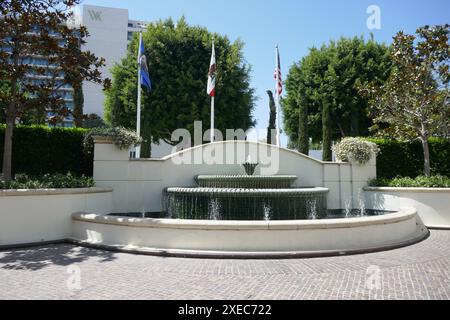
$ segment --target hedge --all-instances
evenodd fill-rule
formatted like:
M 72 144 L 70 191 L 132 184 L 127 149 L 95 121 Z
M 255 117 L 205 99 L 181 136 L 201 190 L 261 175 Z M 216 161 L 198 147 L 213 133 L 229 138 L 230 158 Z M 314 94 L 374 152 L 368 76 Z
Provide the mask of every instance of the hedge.
M 22 173 L 34 176 L 50 173 L 64 173 L 71 172 L 76 175 L 81 176 L 81 175 L 92 176 L 93 172 L 93 154 L 87 155 L 83 150 L 83 139 L 87 129 L 69 128 L 51 128 L 43 126 L 19 126 L 14 128 L 13 137 L 13 144 L 12 167 L 13 174 Z M 5 125 L 0 124 L 0 172 L 3 159 L 3 155 L 4 135 Z
M 424 174 L 424 161 L 422 145 L 420 141 L 398 141 L 394 140 L 370 138 L 368 140 L 377 144 L 380 149 L 377 159 L 377 174 L 378 178 L 384 178 L 391 179 L 398 176 L 414 178 Z M 430 150 L 431 170 L 432 175 L 441 175 L 450 177 L 450 140 L 435 138 L 431 138 L 429 141 Z

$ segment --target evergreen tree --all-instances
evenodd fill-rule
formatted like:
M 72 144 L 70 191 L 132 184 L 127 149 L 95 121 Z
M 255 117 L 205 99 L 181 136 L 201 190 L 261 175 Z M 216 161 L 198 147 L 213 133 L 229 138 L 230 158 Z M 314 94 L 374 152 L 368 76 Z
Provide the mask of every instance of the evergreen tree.
M 141 134 L 146 141 L 143 145 L 141 152 L 143 157 L 149 157 L 151 142 L 158 143 L 161 139 L 170 143 L 172 131 L 179 128 L 185 128 L 193 132 L 194 121 L 202 120 L 204 131 L 210 127 L 210 97 L 205 93 L 211 53 L 211 43 L 214 35 L 217 65 L 215 127 L 225 133 L 225 129 L 248 129 L 255 125 L 252 115 L 254 104 L 254 89 L 250 88 L 250 68 L 245 62 L 243 56 L 243 43 L 239 40 L 231 44 L 226 36 L 210 33 L 204 28 L 196 26 L 189 26 L 183 17 L 175 25 L 171 19 L 151 24 L 143 34 L 149 71 L 153 86 L 151 92 L 143 88 Z M 136 128 L 137 76 L 137 66 L 136 57 L 138 45 L 138 37 L 134 37 L 129 46 L 127 56 L 112 69 L 113 85 L 106 93 L 105 116 L 106 121 L 114 125 L 119 125 L 132 129 Z
M 77 83 L 73 85 L 73 109 L 72 113 L 75 127 L 83 127 L 83 120 L 84 112 L 83 114 L 84 104 L 84 99 L 82 85 L 81 83 Z
M 388 46 L 377 43 L 372 39 L 366 41 L 362 38 L 356 37 L 351 39 L 341 38 L 338 42 L 333 41 L 319 48 L 311 48 L 309 54 L 291 67 L 286 80 L 286 96 L 283 100 L 283 106 L 285 129 L 291 141 L 291 146 L 303 152 L 307 151 L 306 145 L 311 137 L 314 143 L 323 141 L 324 134 L 321 129 L 329 127 L 322 124 L 323 118 L 328 119 L 328 115 L 323 114 L 324 101 L 328 102 L 330 124 L 330 133 L 325 135 L 335 141 L 347 136 L 362 136 L 369 135 L 369 128 L 374 125 L 368 114 L 368 99 L 358 94 L 361 85 L 371 82 L 380 84 L 388 78 L 391 67 L 390 50 Z M 325 153 L 332 152 L 328 149 Z
M 267 140 L 266 140 L 268 144 L 274 144 L 274 141 L 272 141 L 272 133 L 276 128 L 276 105 L 275 103 L 273 94 L 271 90 L 268 90 L 267 93 L 269 97 L 269 114 L 270 112 L 269 118 L 269 122 L 267 130 Z

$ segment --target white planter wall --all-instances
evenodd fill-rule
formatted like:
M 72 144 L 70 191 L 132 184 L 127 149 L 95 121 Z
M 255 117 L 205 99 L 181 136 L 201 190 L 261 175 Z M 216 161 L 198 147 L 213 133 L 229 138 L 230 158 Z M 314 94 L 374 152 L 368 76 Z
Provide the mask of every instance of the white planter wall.
M 70 238 L 72 234 L 72 225 L 71 214 L 75 212 L 85 211 L 92 212 L 99 214 L 107 214 L 111 212 L 112 196 L 112 189 L 108 188 L 91 188 L 87 189 L 36 190 L 25 190 L 21 191 L 13 190 L 0 191 L 0 246 L 19 244 L 35 243 L 47 241 L 55 241 Z
M 416 208 L 421 219 L 427 227 L 450 228 L 450 188 L 381 188 L 369 187 L 364 189 L 367 207 L 372 209 L 389 210 L 396 211 L 402 207 L 408 206 Z

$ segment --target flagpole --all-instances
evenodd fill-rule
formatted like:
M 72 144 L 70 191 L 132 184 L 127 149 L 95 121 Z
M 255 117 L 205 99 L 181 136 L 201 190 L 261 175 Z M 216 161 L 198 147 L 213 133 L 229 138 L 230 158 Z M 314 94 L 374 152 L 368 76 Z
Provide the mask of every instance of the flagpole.
M 136 129 L 136 133 L 140 138 L 141 124 L 141 74 L 140 59 L 141 51 L 140 53 L 141 47 L 142 38 L 142 34 L 140 31 L 139 35 L 139 39 L 138 60 L 138 84 L 137 105 L 137 110 Z M 140 158 L 140 156 L 141 146 L 139 145 L 137 146 L 136 147 L 136 158 Z
M 281 147 L 280 130 L 280 97 L 278 85 L 280 80 L 279 75 L 280 77 L 279 62 L 279 54 L 278 45 L 276 45 L 276 90 L 275 88 L 276 96 L 276 110 L 277 114 L 276 119 L 277 117 L 276 134 L 276 143 L 278 147 Z
M 211 116 L 210 143 L 213 143 L 215 140 L 215 95 L 214 93 L 211 97 Z M 214 40 L 214 36 L 212 39 L 212 57 L 214 57 L 214 65 L 215 63 L 215 53 Z M 215 86 L 214 89 L 215 91 Z
M 215 135 L 214 133 L 215 127 L 214 115 L 215 111 L 215 98 L 213 95 L 211 98 L 211 129 L 210 140 L 212 144 L 215 140 Z

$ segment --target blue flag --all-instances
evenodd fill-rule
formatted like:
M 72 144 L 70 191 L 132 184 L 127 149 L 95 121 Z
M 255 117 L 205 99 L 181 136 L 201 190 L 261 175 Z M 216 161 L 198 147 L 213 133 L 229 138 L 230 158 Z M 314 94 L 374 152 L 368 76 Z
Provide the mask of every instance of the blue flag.
M 148 69 L 147 60 L 145 55 L 145 51 L 144 44 L 142 39 L 142 35 L 140 35 L 140 41 L 139 50 L 138 61 L 141 74 L 140 80 L 140 84 L 145 86 L 146 87 L 151 91 L 152 87 Z

